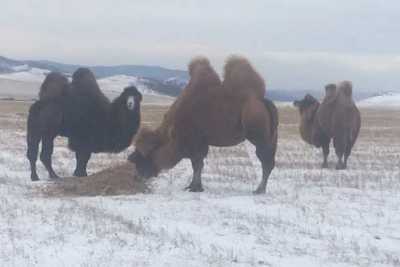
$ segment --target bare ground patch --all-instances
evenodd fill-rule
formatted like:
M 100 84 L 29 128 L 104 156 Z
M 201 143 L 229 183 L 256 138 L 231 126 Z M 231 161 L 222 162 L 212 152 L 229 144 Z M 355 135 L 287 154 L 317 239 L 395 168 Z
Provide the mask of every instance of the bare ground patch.
M 122 195 L 127 195 L 141 193 L 148 193 L 150 190 L 145 180 L 141 179 L 136 175 L 136 171 L 134 165 L 129 163 L 124 164 L 107 169 L 86 177 L 72 177 L 62 178 L 53 182 L 49 182 L 44 185 L 41 183 L 37 186 L 33 184 L 33 191 L 37 194 L 46 197 L 83 196 L 99 196 Z

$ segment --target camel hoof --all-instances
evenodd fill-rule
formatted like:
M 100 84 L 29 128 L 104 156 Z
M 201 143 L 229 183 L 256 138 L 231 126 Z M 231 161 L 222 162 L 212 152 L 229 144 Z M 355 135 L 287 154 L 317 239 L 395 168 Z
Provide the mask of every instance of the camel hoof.
M 76 177 L 84 177 L 88 176 L 86 172 L 83 172 L 75 171 L 73 175 Z
M 39 181 L 39 177 L 36 175 L 31 175 L 31 181 L 35 182 L 33 181 Z
M 323 163 L 321 167 L 324 169 L 328 168 L 328 163 Z
M 258 188 L 257 190 L 253 191 L 253 194 L 256 195 L 264 194 L 267 192 L 265 191 L 267 190 Z
M 199 186 L 200 185 L 195 186 L 193 185 L 190 185 L 184 189 L 187 190 L 190 192 L 203 192 L 204 190 L 201 185 Z
M 59 179 L 61 178 L 56 174 L 52 174 L 52 176 L 51 174 L 49 178 L 54 180 Z
M 338 163 L 336 166 L 336 170 L 345 170 L 346 168 L 346 166 L 342 163 Z

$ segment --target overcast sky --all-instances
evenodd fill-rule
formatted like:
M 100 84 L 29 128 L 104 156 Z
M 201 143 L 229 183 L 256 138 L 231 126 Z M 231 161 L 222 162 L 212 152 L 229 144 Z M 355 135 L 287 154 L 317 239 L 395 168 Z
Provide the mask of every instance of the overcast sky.
M 362 89 L 400 90 L 400 0 L 308 0 L 242 1 L 226 0 L 174 1 L 152 0 L 141 1 L 125 0 L 30 0 L 0 0 L 0 55 L 21 59 L 47 59 L 68 63 L 91 64 L 134 64 L 157 65 L 173 68 L 186 69 L 187 62 L 195 55 L 207 55 L 219 71 L 227 54 L 238 53 L 249 57 L 267 81 L 267 86 L 276 89 L 317 89 L 329 82 L 345 79 L 353 80 L 355 87 Z

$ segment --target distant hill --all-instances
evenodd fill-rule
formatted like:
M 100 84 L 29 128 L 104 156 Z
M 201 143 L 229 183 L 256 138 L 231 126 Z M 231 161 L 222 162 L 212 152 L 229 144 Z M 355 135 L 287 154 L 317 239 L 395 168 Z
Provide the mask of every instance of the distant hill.
M 117 75 L 124 75 L 140 77 L 150 78 L 162 81 L 176 77 L 183 79 L 187 79 L 188 75 L 186 71 L 180 70 L 169 69 L 158 66 L 130 65 L 116 65 L 114 66 L 88 66 L 95 74 L 97 78 L 100 78 Z M 45 69 L 51 71 L 58 71 L 64 73 L 73 73 L 78 68 L 84 65 L 65 64 L 51 61 L 41 60 L 37 61 L 33 60 L 15 60 L 0 56 L 0 72 L 13 72 L 15 67 L 25 65 L 34 68 Z
M 148 89 L 158 93 L 170 96 L 177 96 L 187 83 L 188 79 L 188 71 L 169 69 L 158 66 L 130 65 L 117 65 L 115 66 L 88 66 L 95 74 L 98 79 L 122 75 L 128 76 L 133 79 L 140 78 L 140 82 L 148 87 Z M 66 64 L 44 60 L 16 60 L 0 56 L 0 74 L 8 74 L 18 76 L 18 80 L 24 79 L 28 81 L 33 78 L 39 80 L 43 78 L 37 78 L 37 72 L 43 76 L 45 74 L 50 71 L 56 71 L 61 72 L 67 75 L 71 75 L 77 68 L 82 67 L 82 65 L 70 64 Z M 287 102 L 302 98 L 305 94 L 309 93 L 318 98 L 322 98 L 324 93 L 323 88 L 319 88 L 310 90 L 300 90 L 296 88 L 293 90 L 283 90 L 267 88 L 267 97 L 273 100 Z M 365 99 L 379 92 L 366 92 L 358 89 L 354 91 L 354 98 L 357 100 Z
M 146 85 L 152 90 L 164 95 L 173 96 L 178 95 L 185 85 L 189 76 L 186 71 L 180 70 L 169 69 L 158 66 L 128 65 L 117 65 L 115 66 L 84 66 L 90 68 L 95 74 L 98 79 L 122 75 L 128 76 L 134 78 L 141 78 L 141 82 Z M 7 74 L 7 78 L 17 77 L 14 79 L 21 81 L 21 80 L 30 81 L 34 79 L 37 81 L 41 81 L 46 73 L 53 71 L 57 71 L 69 76 L 78 68 L 83 66 L 81 65 L 67 64 L 43 60 L 38 61 L 32 60 L 16 60 L 1 56 L 0 57 L 0 74 Z

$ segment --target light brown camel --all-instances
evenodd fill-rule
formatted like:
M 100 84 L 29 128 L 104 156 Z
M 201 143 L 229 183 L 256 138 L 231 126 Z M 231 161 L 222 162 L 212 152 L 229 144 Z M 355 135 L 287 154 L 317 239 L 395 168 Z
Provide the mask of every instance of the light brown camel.
M 360 113 L 355 104 L 352 98 L 352 84 L 348 81 L 343 81 L 336 86 L 335 84 L 328 84 L 325 88 L 325 96 L 321 104 L 312 95 L 306 95 L 301 101 L 294 101 L 294 105 L 299 109 L 301 119 L 300 124 L 300 133 L 303 140 L 317 147 L 322 147 L 324 160 L 322 165 L 323 169 L 328 167 L 327 159 L 329 154 L 329 149 L 331 138 L 333 142 L 338 161 L 335 169 L 346 169 L 348 158 L 357 139 L 361 124 L 361 120 Z
M 256 72 L 247 59 L 236 56 L 231 56 L 226 63 L 224 71 L 224 80 L 221 84 L 220 78 L 210 64 L 207 58 L 202 57 L 193 59 L 189 65 L 190 82 L 166 113 L 160 126 L 156 130 L 142 129 L 139 133 L 136 140 L 136 151 L 129 156 L 129 160 L 135 163 L 139 175 L 145 177 L 157 176 L 161 170 L 173 168 L 182 158 L 189 158 L 192 164 L 193 172 L 192 183 L 186 188 L 193 192 L 203 192 L 201 174 L 204 165 L 203 161 L 207 154 L 210 146 L 234 146 L 248 139 L 256 148 L 256 153 L 262 164 L 263 172 L 263 179 L 254 193 L 265 193 L 267 180 L 275 164 L 275 154 L 277 146 L 277 137 L 278 115 L 277 110 L 272 101 L 265 99 L 265 83 L 261 76 Z

